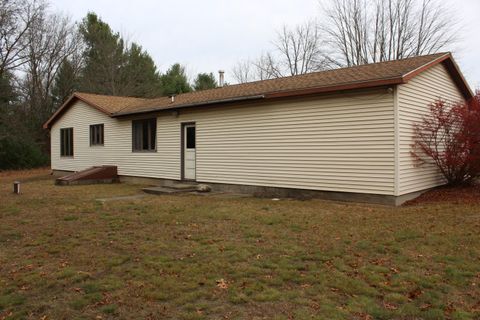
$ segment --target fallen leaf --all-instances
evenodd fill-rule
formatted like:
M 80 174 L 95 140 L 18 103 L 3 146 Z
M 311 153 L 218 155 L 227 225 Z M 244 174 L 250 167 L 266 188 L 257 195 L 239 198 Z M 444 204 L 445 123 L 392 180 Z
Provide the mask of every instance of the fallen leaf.
M 221 279 L 220 279 L 216 281 L 217 285 L 218 288 L 223 289 L 228 289 L 228 285 L 227 280 L 226 282 L 223 278 Z
M 408 298 L 412 300 L 415 299 L 422 294 L 422 291 L 421 290 L 417 288 L 418 289 L 413 290 L 408 293 Z
M 383 303 L 384 307 L 389 310 L 395 310 L 399 308 L 395 305 L 390 303 L 384 302 Z
M 422 304 L 420 307 L 421 310 L 425 310 L 431 307 L 431 304 Z
M 399 270 L 393 267 L 391 267 L 390 270 L 391 271 L 394 273 L 397 273 L 395 274 L 399 273 Z

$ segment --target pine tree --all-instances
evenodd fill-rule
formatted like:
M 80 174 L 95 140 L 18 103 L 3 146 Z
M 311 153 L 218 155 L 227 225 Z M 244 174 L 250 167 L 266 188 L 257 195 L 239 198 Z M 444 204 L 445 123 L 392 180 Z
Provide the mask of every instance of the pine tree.
M 52 89 L 52 98 L 54 105 L 55 109 L 62 105 L 67 99 L 78 87 L 78 81 L 79 81 L 77 72 L 72 62 L 67 59 L 62 62 L 55 79 L 54 86 Z
M 124 94 L 123 90 L 122 75 L 122 67 L 125 63 L 124 42 L 118 33 L 113 33 L 109 25 L 101 20 L 95 13 L 88 13 L 80 26 L 80 30 L 87 48 L 84 53 L 85 63 L 80 89 L 84 91 L 95 93 L 115 95 L 120 95 Z
M 13 77 L 11 73 L 7 72 L 3 72 L 3 74 L 0 74 L 0 107 L 5 107 L 9 105 L 17 99 L 17 93 L 16 93 L 12 84 L 12 79 Z
M 8 72 L 4 72 L 0 77 L 0 138 L 10 134 L 11 116 L 13 112 L 13 107 L 18 99 L 18 95 L 13 86 L 12 81 L 12 75 Z
M 184 93 L 191 92 L 192 89 L 188 81 L 184 67 L 177 63 L 169 68 L 166 73 L 161 76 L 161 82 L 163 90 L 163 95 L 168 95 Z
M 125 88 L 129 96 L 144 97 L 153 97 L 160 96 L 162 92 L 160 81 L 160 76 L 153 61 L 153 60 L 147 52 L 142 50 L 142 47 L 133 42 L 126 54 L 126 64 L 122 71 L 125 83 L 128 84 Z
M 87 47 L 85 53 L 85 66 L 83 73 L 80 89 L 88 92 L 113 95 L 144 97 L 151 97 L 158 96 L 162 93 L 160 78 L 156 67 L 151 56 L 138 45 L 134 42 L 127 48 L 123 39 L 118 33 L 114 33 L 108 24 L 104 22 L 94 13 L 89 13 L 80 26 L 80 30 Z
M 194 81 L 194 90 L 197 91 L 216 88 L 218 85 L 216 80 L 213 74 L 211 73 L 199 73 Z

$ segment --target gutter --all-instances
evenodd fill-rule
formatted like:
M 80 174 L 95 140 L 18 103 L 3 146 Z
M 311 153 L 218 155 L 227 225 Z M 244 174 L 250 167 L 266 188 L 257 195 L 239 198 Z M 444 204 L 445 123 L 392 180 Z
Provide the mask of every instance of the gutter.
M 110 117 L 119 117 L 137 114 L 142 114 L 167 110 L 172 110 L 184 108 L 211 105 L 226 103 L 247 101 L 265 99 L 280 98 L 315 94 L 333 92 L 344 90 L 359 89 L 383 86 L 393 85 L 405 83 L 404 79 L 400 75 L 400 77 L 389 78 L 372 81 L 350 83 L 345 85 L 318 87 L 274 92 L 257 95 L 205 101 L 196 103 L 182 104 L 168 107 L 153 107 L 140 110 L 135 110 L 123 112 L 122 111 L 111 114 Z
M 266 98 L 279 98 L 297 96 L 316 94 L 325 93 L 337 92 L 347 90 L 360 89 L 364 89 L 385 86 L 395 85 L 402 84 L 406 83 L 402 76 L 398 76 L 400 77 L 389 78 L 372 81 L 356 82 L 340 85 L 320 87 L 316 87 L 303 89 L 290 90 L 286 91 L 279 91 L 266 94 Z
M 264 99 L 266 95 L 258 95 L 239 97 L 223 99 L 204 101 L 204 102 L 181 104 L 169 107 L 161 107 L 163 108 L 155 107 L 138 110 L 122 112 L 122 111 L 111 114 L 112 118 L 137 114 L 141 114 L 154 112 L 158 112 L 166 110 L 171 110 L 184 108 L 201 106 L 218 104 L 236 102 L 256 100 Z

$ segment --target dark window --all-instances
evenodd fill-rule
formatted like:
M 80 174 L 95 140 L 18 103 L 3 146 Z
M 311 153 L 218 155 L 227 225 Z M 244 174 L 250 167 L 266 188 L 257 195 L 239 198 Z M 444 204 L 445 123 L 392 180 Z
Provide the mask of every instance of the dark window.
M 186 128 L 186 148 L 189 149 L 195 149 L 196 145 L 195 138 L 195 127 L 193 126 L 189 126 L 187 127 Z
M 152 119 L 136 120 L 132 121 L 132 135 L 133 151 L 156 151 L 156 118 Z
M 104 124 L 98 124 L 94 125 L 90 125 L 90 144 L 91 146 L 98 145 L 103 145 L 104 143 Z
M 73 156 L 73 128 L 64 128 L 60 129 L 60 148 L 61 156 Z

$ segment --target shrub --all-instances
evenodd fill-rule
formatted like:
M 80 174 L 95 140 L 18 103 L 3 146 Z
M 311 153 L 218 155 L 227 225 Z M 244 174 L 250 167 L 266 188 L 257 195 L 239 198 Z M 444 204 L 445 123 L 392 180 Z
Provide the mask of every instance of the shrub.
M 470 183 L 480 175 L 480 92 L 477 92 L 476 96 L 468 102 L 461 104 L 450 104 L 442 100 L 438 100 L 430 105 L 430 111 L 419 123 L 414 126 L 414 140 L 411 153 L 417 162 L 417 166 L 427 163 L 434 164 L 440 171 L 450 185 L 456 185 Z
M 0 138 L 0 170 L 17 169 L 22 169 L 38 167 L 48 165 L 49 157 L 43 153 L 38 145 L 33 142 L 19 138 L 8 137 Z

